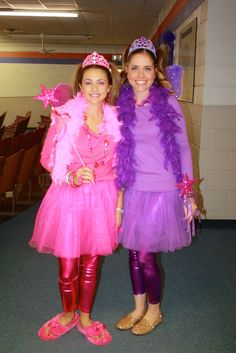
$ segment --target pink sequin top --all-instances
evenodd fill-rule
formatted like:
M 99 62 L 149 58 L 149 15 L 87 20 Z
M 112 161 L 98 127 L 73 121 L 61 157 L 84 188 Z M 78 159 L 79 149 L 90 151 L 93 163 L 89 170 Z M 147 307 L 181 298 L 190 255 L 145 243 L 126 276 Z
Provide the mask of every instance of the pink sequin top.
M 115 153 L 115 144 L 113 136 L 109 135 L 108 138 L 109 143 L 108 145 L 107 154 L 104 152 L 106 136 L 102 133 L 96 133 L 90 130 L 86 126 L 82 126 L 78 135 L 78 139 L 75 141 L 73 148 L 73 162 L 68 165 L 68 170 L 76 170 L 82 166 L 82 164 L 77 154 L 77 151 L 79 153 L 86 166 L 94 170 L 96 181 L 107 180 L 113 180 L 115 177 L 114 169 Z M 50 165 L 50 158 L 51 150 L 54 148 L 57 141 L 56 125 L 51 125 L 49 129 L 43 148 L 41 155 L 41 163 L 45 169 L 51 172 L 49 165 Z M 91 157 L 91 147 L 94 158 L 93 160 Z

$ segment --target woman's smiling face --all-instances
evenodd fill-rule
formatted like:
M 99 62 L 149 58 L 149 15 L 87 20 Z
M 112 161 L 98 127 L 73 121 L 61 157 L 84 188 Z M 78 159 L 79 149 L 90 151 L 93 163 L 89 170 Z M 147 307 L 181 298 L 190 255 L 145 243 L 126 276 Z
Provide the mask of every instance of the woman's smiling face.
M 149 90 L 152 85 L 154 81 L 156 76 L 156 72 L 153 60 L 147 53 L 143 52 L 137 53 L 132 55 L 130 59 L 126 68 L 127 76 L 128 80 L 130 84 L 133 88 L 136 98 L 142 97 L 143 98 L 147 98 L 148 94 L 149 94 Z
M 84 72 L 83 76 L 82 81 L 80 88 L 86 100 L 91 104 L 98 104 L 104 101 L 110 89 L 110 84 L 109 84 L 107 75 L 105 71 L 101 69 L 97 68 L 89 68 Z

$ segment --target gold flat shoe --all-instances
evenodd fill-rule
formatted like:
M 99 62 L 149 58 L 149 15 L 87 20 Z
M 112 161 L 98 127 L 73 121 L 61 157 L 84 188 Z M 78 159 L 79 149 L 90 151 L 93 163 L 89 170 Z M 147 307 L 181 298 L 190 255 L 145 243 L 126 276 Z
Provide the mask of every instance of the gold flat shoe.
M 141 319 L 143 315 L 138 317 L 135 317 L 130 313 L 126 315 L 119 320 L 118 321 L 116 324 L 116 328 L 120 330 L 128 330 L 132 328 L 140 319 L 141 321 Z
M 151 323 L 145 318 L 143 318 L 138 322 L 134 325 L 131 331 L 133 334 L 138 335 L 143 335 L 147 334 L 151 332 L 155 329 L 155 327 L 162 323 L 163 319 L 163 317 L 161 313 L 159 317 L 155 322 Z

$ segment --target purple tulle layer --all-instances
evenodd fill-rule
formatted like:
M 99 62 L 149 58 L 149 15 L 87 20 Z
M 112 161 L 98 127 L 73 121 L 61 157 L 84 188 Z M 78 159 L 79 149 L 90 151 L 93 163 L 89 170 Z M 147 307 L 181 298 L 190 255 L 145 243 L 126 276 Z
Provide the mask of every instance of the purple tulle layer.
M 187 231 L 187 225 L 184 219 L 184 214 L 182 201 L 179 196 L 179 190 L 176 190 L 168 192 L 151 192 L 132 190 L 133 189 L 125 191 L 124 212 L 123 222 L 119 237 L 120 242 L 125 248 L 139 251 L 156 252 L 163 252 L 174 251 L 183 247 L 190 245 L 191 241 L 191 236 Z
M 58 257 L 75 258 L 85 254 L 98 255 L 107 255 L 112 253 L 116 248 L 118 244 L 118 239 L 115 212 L 117 201 L 117 190 L 114 181 L 102 181 L 94 184 L 83 184 L 81 187 L 75 188 L 66 184 L 61 185 L 57 185 L 53 183 L 50 187 L 41 204 L 36 218 L 34 232 L 31 240 L 29 244 L 40 252 L 51 253 Z

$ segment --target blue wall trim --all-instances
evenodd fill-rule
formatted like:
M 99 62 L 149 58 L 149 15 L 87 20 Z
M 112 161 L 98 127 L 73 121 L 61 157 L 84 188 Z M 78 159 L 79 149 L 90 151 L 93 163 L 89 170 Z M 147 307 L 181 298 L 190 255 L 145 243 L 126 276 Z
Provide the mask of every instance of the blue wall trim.
M 0 58 L 0 63 L 13 63 L 18 64 L 22 63 L 31 64 L 51 64 L 70 65 L 74 65 L 78 64 L 82 62 L 82 60 L 78 58 L 74 59 L 52 58 L 15 58 L 7 57 L 4 57 Z

